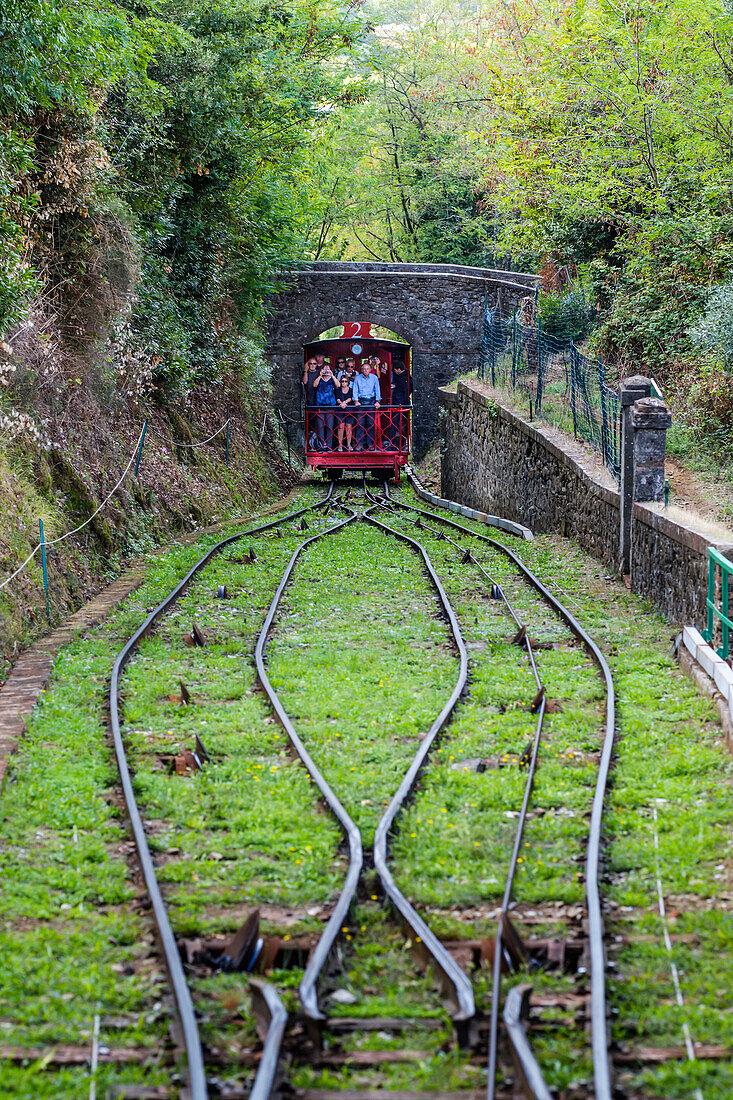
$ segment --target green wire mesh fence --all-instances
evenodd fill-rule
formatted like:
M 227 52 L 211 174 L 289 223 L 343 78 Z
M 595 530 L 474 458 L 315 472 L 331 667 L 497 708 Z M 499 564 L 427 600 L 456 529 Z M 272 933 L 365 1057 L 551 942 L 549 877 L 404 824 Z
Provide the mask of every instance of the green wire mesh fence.
M 519 310 L 504 315 L 497 308 L 490 310 L 487 303 L 483 323 L 480 377 L 497 388 L 515 391 L 528 401 L 530 413 L 588 443 L 601 454 L 605 464 L 617 480 L 620 476 L 620 423 L 618 394 L 605 384 L 603 366 L 600 360 L 589 358 L 580 352 L 571 340 L 543 331 L 539 318 L 530 326 L 524 324 Z

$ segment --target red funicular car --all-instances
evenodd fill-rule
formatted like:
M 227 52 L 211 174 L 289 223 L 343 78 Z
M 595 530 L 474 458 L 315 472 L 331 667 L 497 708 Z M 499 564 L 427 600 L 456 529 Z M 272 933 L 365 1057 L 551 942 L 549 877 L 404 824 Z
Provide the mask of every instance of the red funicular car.
M 344 470 L 371 471 L 383 477 L 391 474 L 398 480 L 400 468 L 408 461 L 411 431 L 411 397 L 410 346 L 402 342 L 373 335 L 371 324 L 364 322 L 351 322 L 343 325 L 343 335 L 334 338 L 322 339 L 305 345 L 304 374 L 311 384 L 304 385 L 306 461 L 310 466 L 324 468 L 334 476 L 340 476 Z M 378 387 L 371 383 L 372 389 L 380 399 L 356 397 L 345 403 L 340 386 L 336 385 L 336 405 L 321 403 L 318 399 L 318 387 L 312 386 L 314 375 L 308 372 L 308 365 L 314 361 L 329 367 L 333 376 L 344 369 L 354 369 L 363 376 L 362 365 L 369 359 L 374 364 L 371 373 L 377 379 Z M 331 392 L 328 384 L 321 400 Z

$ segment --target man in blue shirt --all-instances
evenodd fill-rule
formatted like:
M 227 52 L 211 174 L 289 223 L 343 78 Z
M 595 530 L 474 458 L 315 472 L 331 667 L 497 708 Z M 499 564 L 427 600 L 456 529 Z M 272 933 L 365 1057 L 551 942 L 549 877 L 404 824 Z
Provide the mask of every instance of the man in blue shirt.
M 374 437 L 375 415 L 371 410 L 380 408 L 380 386 L 378 378 L 372 372 L 371 363 L 366 359 L 361 365 L 361 373 L 356 375 L 353 384 L 352 395 L 355 406 L 361 410 L 357 414 L 357 450 L 371 450 L 374 445 Z

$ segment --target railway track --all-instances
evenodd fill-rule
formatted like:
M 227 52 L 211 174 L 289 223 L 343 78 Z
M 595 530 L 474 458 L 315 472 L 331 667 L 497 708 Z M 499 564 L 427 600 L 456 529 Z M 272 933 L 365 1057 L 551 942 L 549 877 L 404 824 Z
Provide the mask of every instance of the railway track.
M 590 1017 L 595 1096 L 597 1100 L 610 1100 L 612 1093 L 605 982 L 606 963 L 599 882 L 603 808 L 610 767 L 616 725 L 615 694 L 611 670 L 600 649 L 572 614 L 505 544 L 440 514 L 393 500 L 385 482 L 381 502 L 383 507 L 402 510 L 418 517 L 418 523 L 439 525 L 438 538 L 446 540 L 462 554 L 462 563 L 473 565 L 490 588 L 492 596 L 502 600 L 517 629 L 514 642 L 525 646 L 538 689 L 532 708 L 537 714 L 536 733 L 527 753 L 527 777 L 503 894 L 495 944 L 489 1045 L 487 1098 L 493 1100 L 497 1069 L 502 960 L 511 965 L 521 959 L 509 914 L 517 868 L 537 765 L 547 703 L 545 686 L 541 681 L 526 624 L 521 622 L 501 586 L 465 545 L 465 538 L 477 540 L 509 559 L 525 580 L 570 629 L 595 662 L 605 689 L 605 729 L 588 832 L 586 859 L 586 895 L 588 919 L 588 950 L 590 969 Z M 526 1095 L 549 1100 L 550 1093 L 527 1041 L 523 1023 L 527 1015 L 529 986 L 509 997 L 504 1014 L 504 1021 L 513 1058 L 524 1084 Z M 464 538 L 464 545 L 445 534 L 446 528 Z
M 110 722 L 124 795 L 181 1027 L 187 1067 L 188 1097 L 201 1100 L 210 1095 L 248 1095 L 261 1100 L 277 1091 L 284 1053 L 296 1064 L 306 1062 L 332 1071 L 341 1064 L 368 1067 L 414 1062 L 423 1052 L 453 1057 L 441 1022 L 441 1003 L 424 980 L 421 989 L 431 1003 L 427 1015 L 337 1016 L 324 1010 L 323 988 L 333 991 L 339 975 L 346 973 L 358 934 L 353 918 L 357 908 L 393 954 L 406 941 L 432 969 L 447 1000 L 455 1039 L 465 1052 L 456 1068 L 456 1097 L 498 1096 L 501 973 L 506 966 L 515 968 L 527 959 L 509 914 L 535 773 L 539 758 L 548 699 L 529 631 L 501 583 L 478 561 L 475 540 L 506 557 L 593 657 L 608 686 L 604 743 L 589 832 L 586 871 L 588 896 L 592 1039 L 596 1098 L 605 1100 L 611 1096 L 607 1049 L 602 926 L 597 888 L 601 812 L 614 730 L 613 685 L 602 655 L 574 618 L 506 546 L 435 513 L 392 499 L 386 486 L 380 496 L 366 492 L 360 510 L 332 492 L 322 501 L 265 525 L 227 538 L 211 549 L 148 617 L 122 650 L 114 666 L 110 692 Z M 300 540 L 285 567 L 254 646 L 257 675 L 278 721 L 347 842 L 349 857 L 341 891 L 315 947 L 310 952 L 298 990 L 304 1028 L 286 1029 L 286 1012 L 276 990 L 265 982 L 253 985 L 264 1046 L 249 1058 L 258 1069 L 251 1092 L 210 1090 L 206 1060 L 188 980 L 157 878 L 126 757 L 119 712 L 121 674 L 144 636 L 157 625 L 215 555 L 238 540 L 258 538 L 323 507 L 338 513 L 328 528 Z M 360 829 L 324 776 L 321 762 L 312 756 L 270 680 L 266 663 L 267 646 L 296 567 L 316 544 L 337 536 L 355 523 L 367 523 L 387 539 L 397 539 L 417 557 L 432 588 L 440 616 L 446 624 L 457 666 L 455 681 L 377 824 L 372 852 L 364 852 Z M 468 655 L 457 615 L 427 549 L 398 516 L 416 517 L 420 537 L 450 547 L 487 585 L 487 593 L 507 610 L 535 681 L 535 733 L 527 755 L 527 777 L 502 899 L 493 954 L 493 993 L 488 1013 L 477 1007 L 473 983 L 415 905 L 399 889 L 391 867 L 390 842 L 446 726 L 467 689 Z M 510 992 L 502 1017 L 526 1094 L 543 1098 L 549 1095 L 525 1034 L 527 989 Z M 400 1036 L 401 1046 L 370 1050 L 369 1036 Z M 329 1090 L 311 1088 L 304 1093 L 308 1100 L 323 1100 Z M 480 1067 L 487 1060 L 487 1087 L 482 1083 Z M 371 1091 L 351 1089 L 352 1100 Z M 397 1095 L 420 1095 L 413 1088 Z
M 327 506 L 333 493 L 333 485 L 325 498 L 314 505 L 298 509 L 286 516 L 223 539 L 203 555 L 186 575 L 147 617 L 121 650 L 112 668 L 109 695 L 109 723 L 124 801 L 137 853 L 141 874 L 151 907 L 161 951 L 171 988 L 185 1056 L 190 1100 L 206 1100 L 209 1093 L 198 1024 L 178 945 L 175 938 L 158 880 L 142 815 L 137 802 L 120 721 L 120 695 L 122 674 L 143 638 L 151 632 L 215 555 L 236 542 L 277 529 L 287 522 L 292 522 L 314 509 Z M 277 1038 L 284 1015 L 278 998 L 271 990 L 263 991 L 263 999 L 270 1017 L 272 1039 L 262 1058 L 263 1075 L 267 1075 L 273 1058 L 273 1045 Z M 252 1095 L 269 1095 L 256 1081 Z

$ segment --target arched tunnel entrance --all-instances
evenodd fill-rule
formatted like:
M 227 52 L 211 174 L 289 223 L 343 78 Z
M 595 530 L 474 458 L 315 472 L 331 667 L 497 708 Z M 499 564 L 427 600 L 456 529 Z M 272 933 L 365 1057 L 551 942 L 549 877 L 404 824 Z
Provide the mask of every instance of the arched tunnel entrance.
M 438 389 L 461 375 L 476 371 L 480 364 L 484 310 L 500 302 L 507 309 L 533 291 L 538 278 L 518 273 L 445 265 L 323 262 L 285 276 L 286 286 L 271 299 L 267 330 L 266 353 L 272 367 L 274 402 L 291 421 L 302 426 L 302 382 L 304 350 L 324 333 L 348 321 L 387 331 L 410 348 L 413 403 L 413 452 L 419 460 L 438 435 Z

